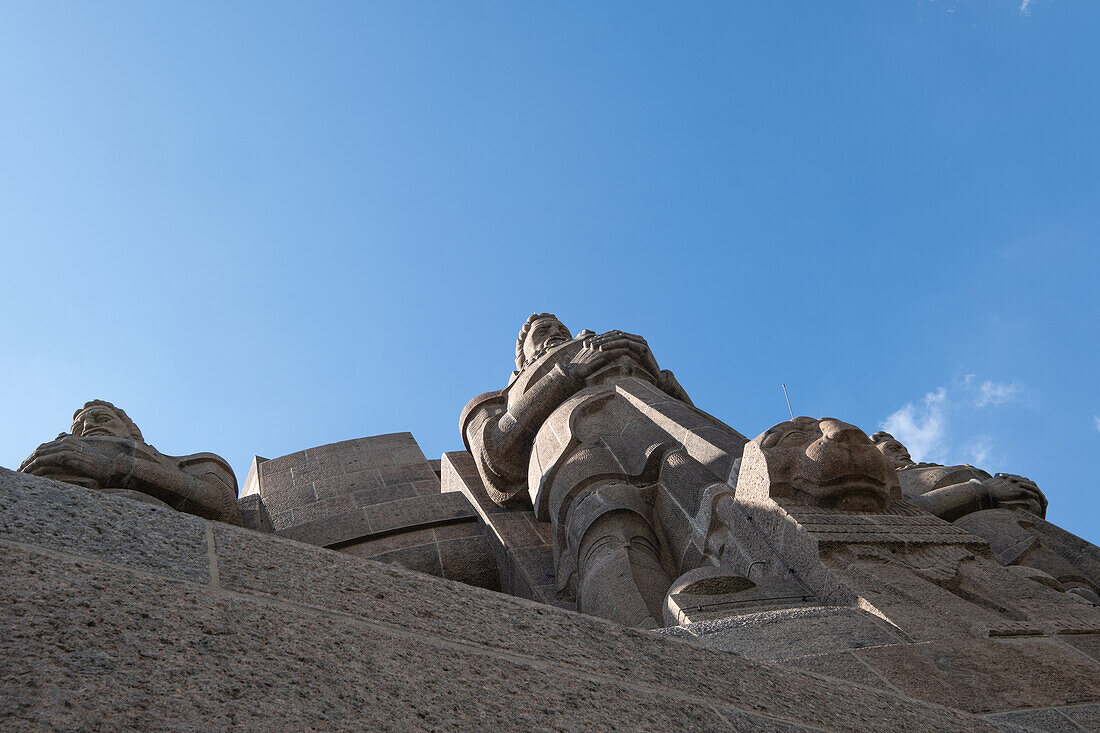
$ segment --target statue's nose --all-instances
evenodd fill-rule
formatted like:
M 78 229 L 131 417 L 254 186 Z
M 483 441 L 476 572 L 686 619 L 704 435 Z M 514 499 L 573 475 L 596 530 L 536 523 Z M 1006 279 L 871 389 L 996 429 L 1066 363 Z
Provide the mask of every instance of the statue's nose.
M 858 442 L 860 438 L 864 436 L 863 432 L 857 427 L 847 423 L 834 419 L 829 418 L 821 421 L 821 430 L 824 437 L 837 442 L 846 444 Z

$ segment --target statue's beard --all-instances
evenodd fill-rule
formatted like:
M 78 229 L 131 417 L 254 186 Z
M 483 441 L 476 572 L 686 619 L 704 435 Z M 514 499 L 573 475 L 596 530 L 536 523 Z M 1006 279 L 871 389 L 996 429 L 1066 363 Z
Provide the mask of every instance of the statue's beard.
M 524 364 L 525 367 L 536 361 L 544 355 L 556 347 L 571 340 L 563 336 L 554 336 L 547 339 Z

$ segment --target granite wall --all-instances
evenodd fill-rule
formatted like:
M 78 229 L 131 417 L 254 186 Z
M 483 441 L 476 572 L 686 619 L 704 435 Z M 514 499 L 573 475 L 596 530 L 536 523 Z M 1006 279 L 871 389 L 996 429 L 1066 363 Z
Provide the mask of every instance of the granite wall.
M 921 731 L 996 731 L 995 723 L 899 694 L 616 625 L 607 621 L 294 541 L 0 469 L 0 552 L 6 571 L 0 589 L 0 712 L 5 730 L 233 729 L 417 730 L 462 729 L 554 730 Z M 1096 706 L 1081 705 L 1050 712 L 1066 725 L 1088 725 Z

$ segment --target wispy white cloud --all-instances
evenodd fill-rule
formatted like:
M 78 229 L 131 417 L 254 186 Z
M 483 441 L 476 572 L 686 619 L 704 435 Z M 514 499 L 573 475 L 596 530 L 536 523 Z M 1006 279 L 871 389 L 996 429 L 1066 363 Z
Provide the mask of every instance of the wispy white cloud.
M 946 388 L 941 387 L 934 391 L 927 393 L 920 403 L 908 403 L 887 417 L 880 425 L 882 429 L 890 433 L 907 447 L 914 461 L 926 461 L 932 452 L 941 450 L 946 433 L 946 418 L 945 414 Z
M 1023 386 L 1017 382 L 1006 383 L 985 380 L 978 387 L 974 402 L 974 407 L 981 408 L 989 406 L 999 406 L 1017 399 L 1023 394 Z M 964 380 L 964 384 L 968 384 L 968 380 Z
M 1100 431 L 1100 416 L 1094 416 L 1094 419 L 1095 425 L 1098 431 Z
M 1033 0 L 1022 0 L 1019 10 L 1019 13 L 1024 16 L 1029 16 L 1031 11 L 1031 7 L 1033 3 Z
M 952 423 L 961 419 L 962 424 L 973 424 L 975 416 L 966 413 L 1016 403 L 1026 402 L 1034 396 L 1023 382 L 982 380 L 973 374 L 967 374 L 960 381 L 940 387 L 924 395 L 921 400 L 907 403 L 887 417 L 879 424 L 879 428 L 892 434 L 907 447 L 915 461 L 966 462 L 980 467 L 999 458 L 994 437 L 985 431 L 977 435 L 952 435 Z M 1097 429 L 1100 430 L 1100 416 L 1096 416 Z
M 971 464 L 980 467 L 987 464 L 993 452 L 994 447 L 994 443 L 991 437 L 987 435 L 979 435 L 966 446 L 966 454 L 968 459 Z

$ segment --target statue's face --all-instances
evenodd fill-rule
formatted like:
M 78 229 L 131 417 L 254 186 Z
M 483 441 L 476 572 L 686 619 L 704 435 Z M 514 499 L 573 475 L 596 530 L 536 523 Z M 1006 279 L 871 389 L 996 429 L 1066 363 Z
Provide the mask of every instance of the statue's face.
M 890 497 L 892 485 L 898 483 L 895 471 L 889 466 L 868 436 L 859 428 L 832 418 L 817 419 L 801 417 L 774 427 L 763 435 L 761 447 L 766 456 L 773 483 L 787 483 L 796 495 L 804 495 L 817 504 L 860 511 L 881 509 Z
M 528 362 L 547 345 L 568 340 L 569 335 L 563 324 L 555 318 L 543 318 L 533 322 L 524 342 L 523 349 L 525 361 Z
M 78 436 L 111 436 L 123 438 L 129 438 L 130 436 L 128 428 L 114 411 L 102 406 L 93 406 L 80 412 L 73 421 L 72 434 Z
M 896 469 L 905 468 L 915 464 L 905 446 L 898 441 L 893 439 L 888 439 L 875 444 L 880 452 L 886 459 L 889 464 Z

